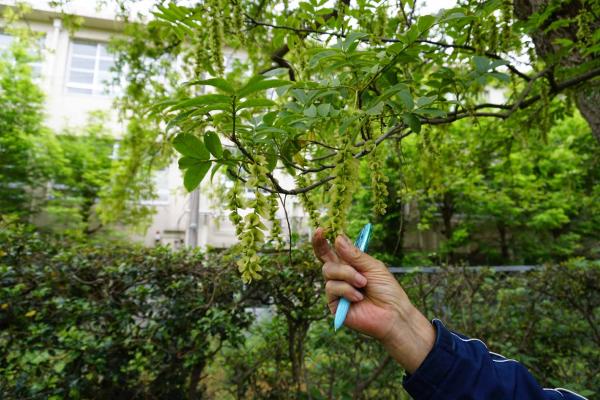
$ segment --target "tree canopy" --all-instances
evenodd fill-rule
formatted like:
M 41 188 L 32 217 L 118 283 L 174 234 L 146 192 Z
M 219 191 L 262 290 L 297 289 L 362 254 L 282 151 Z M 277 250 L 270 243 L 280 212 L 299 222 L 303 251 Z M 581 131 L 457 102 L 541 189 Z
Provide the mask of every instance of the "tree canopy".
M 123 196 L 148 196 L 149 164 L 167 163 L 174 149 L 179 153 L 186 189 L 192 190 L 210 173 L 212 177 L 219 169 L 236 182 L 228 197 L 232 221 L 239 226 L 238 235 L 248 252 L 239 265 L 245 280 L 260 277 L 256 251 L 264 242 L 273 208 L 288 196 L 299 195 L 314 223 L 327 227 L 332 235 L 344 231 L 353 195 L 357 189 L 359 164 L 368 164 L 375 214 L 386 212 L 389 194 L 381 156 L 390 147 L 416 134 L 443 142 L 449 126 L 468 120 L 462 127 L 469 130 L 483 124 L 477 135 L 484 139 L 495 124 L 500 124 L 513 136 L 527 141 L 544 140 L 554 122 L 573 112 L 576 104 L 598 140 L 597 110 L 600 39 L 600 3 L 596 0 L 574 1 L 459 1 L 455 7 L 427 15 L 418 1 L 317 1 L 287 2 L 210 0 L 196 3 L 156 1 L 151 22 L 139 23 L 124 12 L 127 23 L 125 35 L 113 43 L 120 56 L 118 64 L 128 83 L 120 104 L 130 122 L 127 151 L 114 191 L 106 196 L 110 205 Z M 277 177 L 279 168 L 295 178 L 296 186 L 284 186 Z M 239 194 L 242 185 L 256 192 L 252 201 L 244 201 Z M 242 207 L 254 210 L 244 217 L 236 211 Z M 119 208 L 110 207 L 104 218 L 110 219 Z M 445 179 L 452 179 L 452 170 L 445 170 Z
M 248 253 L 239 263 L 245 280 L 260 277 L 256 252 L 265 242 L 269 225 L 275 228 L 270 237 L 280 236 L 273 210 L 289 196 L 300 196 L 315 225 L 325 226 L 332 236 L 345 230 L 352 198 L 359 188 L 359 164 L 368 166 L 374 215 L 382 215 L 390 208 L 391 184 L 383 171 L 386 157 L 411 136 L 447 144 L 447 133 L 456 129 L 495 129 L 499 126 L 527 147 L 547 143 L 550 127 L 578 109 L 596 139 L 600 139 L 597 108 L 600 67 L 600 2 L 596 0 L 566 1 L 515 0 L 459 0 L 454 7 L 429 13 L 420 1 L 321 1 L 284 2 L 224 0 L 155 2 L 150 20 L 140 19 L 127 12 L 133 1 L 119 0 L 126 32 L 112 43 L 119 56 L 117 68 L 127 83 L 118 105 L 129 125 L 111 187 L 103 192 L 99 210 L 103 220 L 138 221 L 150 212 L 138 200 L 152 197 L 151 172 L 169 163 L 177 151 L 186 189 L 193 190 L 207 177 L 222 172 L 235 182 L 227 197 L 232 220 Z M 451 181 L 453 172 L 443 157 L 421 151 L 398 165 L 405 177 L 428 161 Z M 295 186 L 286 185 L 279 180 L 281 171 L 294 177 Z M 251 201 L 240 196 L 242 186 L 255 192 Z M 237 210 L 249 207 L 252 211 L 243 217 Z M 448 152 L 462 152 L 461 141 Z M 550 219 L 561 221 L 559 214 Z

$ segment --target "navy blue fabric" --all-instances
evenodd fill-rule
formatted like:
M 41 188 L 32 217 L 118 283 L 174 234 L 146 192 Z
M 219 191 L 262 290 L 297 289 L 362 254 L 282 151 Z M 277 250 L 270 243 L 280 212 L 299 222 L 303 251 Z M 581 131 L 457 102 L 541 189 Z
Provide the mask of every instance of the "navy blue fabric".
M 404 387 L 415 400 L 525 400 L 580 400 L 585 398 L 565 389 L 543 389 L 523 365 L 514 360 L 508 359 L 489 351 L 484 343 L 477 339 L 470 339 L 450 331 L 437 319 L 433 323 L 437 331 L 436 341 L 433 348 L 421 365 L 412 375 L 407 375 L 404 380 Z

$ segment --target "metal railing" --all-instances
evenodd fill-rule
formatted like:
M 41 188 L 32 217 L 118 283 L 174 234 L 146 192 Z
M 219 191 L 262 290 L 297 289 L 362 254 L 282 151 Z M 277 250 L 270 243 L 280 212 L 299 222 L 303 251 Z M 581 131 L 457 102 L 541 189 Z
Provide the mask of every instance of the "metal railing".
M 466 266 L 461 268 L 475 271 L 485 269 L 490 269 L 496 272 L 524 272 L 539 269 L 543 267 L 542 265 L 511 265 L 509 266 Z M 436 273 L 441 271 L 444 267 L 436 266 L 428 266 L 406 267 L 396 267 L 392 266 L 387 268 L 394 274 L 421 273 Z M 459 266 L 454 268 L 460 268 Z

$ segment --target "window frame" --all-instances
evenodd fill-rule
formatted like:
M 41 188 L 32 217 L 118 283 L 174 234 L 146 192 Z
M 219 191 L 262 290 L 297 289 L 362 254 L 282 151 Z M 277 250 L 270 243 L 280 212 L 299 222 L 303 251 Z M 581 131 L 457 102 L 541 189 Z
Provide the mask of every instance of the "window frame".
M 102 47 L 104 45 L 105 53 L 110 54 L 107 50 L 107 42 L 96 40 L 80 38 L 71 38 L 69 42 L 69 48 L 65 78 L 65 92 L 70 95 L 77 95 L 96 96 L 109 97 L 114 95 L 114 89 L 107 83 L 103 80 L 100 80 L 100 75 L 104 72 L 112 72 L 106 71 L 100 69 L 100 65 L 102 61 L 110 61 L 114 64 L 115 59 L 114 55 L 106 56 L 101 55 Z M 83 83 L 71 81 L 71 73 L 74 72 L 92 73 L 92 83 Z M 95 46 L 95 55 L 74 54 L 75 45 L 79 43 Z M 74 68 L 72 67 L 74 57 L 90 60 L 94 60 L 94 69 Z M 91 92 L 82 92 L 87 90 Z

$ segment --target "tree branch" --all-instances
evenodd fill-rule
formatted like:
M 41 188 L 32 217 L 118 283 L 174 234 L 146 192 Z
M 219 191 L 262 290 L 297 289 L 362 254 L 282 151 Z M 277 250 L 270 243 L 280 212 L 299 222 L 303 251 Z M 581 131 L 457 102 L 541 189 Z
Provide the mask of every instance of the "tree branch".
M 272 53 L 270 58 L 279 66 L 288 69 L 290 80 L 295 81 L 295 73 L 291 64 L 283 57 L 289 52 L 289 48 L 286 43 Z M 246 13 L 246 17 L 250 22 L 256 26 L 265 26 L 277 29 L 275 25 L 257 21 Z M 296 32 L 303 39 L 311 32 L 305 29 L 288 27 L 289 29 Z M 332 12 L 323 16 L 325 22 L 332 18 L 337 18 L 338 13 L 336 8 Z M 314 29 L 318 31 L 322 25 L 321 23 L 317 22 Z M 350 5 L 350 0 L 342 0 L 346 7 Z
M 527 108 L 541 99 L 541 95 L 537 94 L 526 99 L 522 98 L 513 104 L 502 105 L 492 104 L 484 104 L 474 107 L 474 110 L 488 108 L 504 109 L 508 111 L 501 113 L 485 112 L 455 111 L 451 113 L 445 118 L 421 118 L 421 124 L 435 125 L 444 124 L 468 117 L 493 117 L 503 119 L 510 117 L 515 111 Z M 549 96 L 553 97 L 564 90 L 578 85 L 600 75 L 600 67 L 598 67 L 578 76 L 566 80 L 560 83 L 555 83 L 554 88 L 549 91 Z
M 353 397 L 356 399 L 360 398 L 363 391 L 368 388 L 369 385 L 379 377 L 379 376 L 385 369 L 392 359 L 391 355 L 386 355 L 382 360 L 378 366 L 373 372 L 365 381 L 359 382 L 356 386 Z
M 308 28 L 298 28 L 282 25 L 277 25 L 259 21 L 249 16 L 245 17 L 255 26 L 260 26 L 269 27 L 274 29 L 287 30 L 301 34 L 305 37 L 312 34 L 331 36 L 341 38 L 346 38 L 347 34 L 338 32 L 328 31 L 323 31 L 318 28 L 314 29 Z M 462 45 L 436 41 L 425 39 L 420 39 L 415 42 L 433 45 L 445 48 L 450 48 L 464 50 L 475 53 L 477 51 L 474 47 L 467 45 Z M 497 54 L 490 52 L 486 52 L 483 54 L 492 59 L 506 61 L 505 66 L 516 75 L 529 82 L 532 78 L 520 71 L 513 65 Z M 286 44 L 271 55 L 272 59 L 277 62 L 273 57 L 278 57 L 279 61 L 289 50 Z M 382 37 L 377 39 L 379 42 L 390 43 L 396 43 L 401 42 L 399 39 L 387 38 Z M 368 42 L 369 38 L 364 38 L 359 40 L 363 42 Z M 289 68 L 285 65 L 282 65 L 278 62 L 279 66 Z

